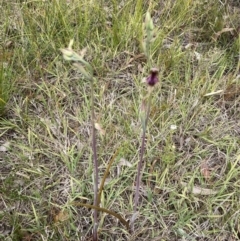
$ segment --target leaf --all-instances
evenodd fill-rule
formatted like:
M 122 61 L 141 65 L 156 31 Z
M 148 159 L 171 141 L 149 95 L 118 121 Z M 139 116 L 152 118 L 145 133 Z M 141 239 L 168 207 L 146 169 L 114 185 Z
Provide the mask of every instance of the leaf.
M 139 215 L 139 212 L 135 212 L 130 219 L 129 225 L 130 223 L 130 225 L 133 224 Z
M 68 210 L 60 210 L 54 217 L 54 222 L 56 222 L 54 223 L 61 222 L 65 221 L 69 219 L 69 215 L 67 211 Z
M 84 56 L 85 56 L 87 51 L 87 47 L 84 47 L 80 52 L 80 56 L 84 58 Z
M 34 239 L 33 234 L 27 231 L 25 232 L 23 232 L 22 237 L 22 239 L 20 240 L 25 241 L 33 241 Z
M 110 183 L 113 179 L 111 178 L 106 178 L 104 181 L 104 186 Z M 101 179 L 98 184 L 98 189 L 100 189 L 101 185 L 102 179 Z
M 196 57 L 197 60 L 201 60 L 202 56 L 201 54 L 195 51 L 194 52 L 194 53 Z
M 132 167 L 132 164 L 130 162 L 123 158 L 121 158 L 118 163 L 118 167 L 123 166 Z
M 0 147 L 0 152 L 7 152 L 9 150 L 10 146 L 10 142 L 8 141 L 6 142 L 2 145 Z
M 177 126 L 175 125 L 171 125 L 170 128 L 172 130 L 176 130 L 177 128 Z
M 188 192 L 198 195 L 213 195 L 217 193 L 218 192 L 211 189 L 202 188 L 198 186 L 194 186 L 191 188 L 188 186 L 190 185 L 184 182 L 181 182 L 181 184 L 183 187 L 187 187 Z
M 88 80 L 92 80 L 93 78 L 89 72 L 81 65 L 82 64 L 77 63 L 72 64 L 79 70 L 81 74 L 83 74 L 84 77 Z
M 201 164 L 200 167 L 200 171 L 204 178 L 208 180 L 210 179 L 210 172 L 209 167 L 205 159 Z
M 205 97 L 214 95 L 218 95 L 222 93 L 223 91 L 224 90 L 219 90 L 217 91 L 208 93 L 204 95 Z
M 121 172 L 121 167 L 123 166 L 132 167 L 132 164 L 130 162 L 123 158 L 121 158 L 118 163 L 117 166 L 117 176 L 120 176 Z
M 99 131 L 102 136 L 106 135 L 105 134 L 105 130 L 103 129 L 99 123 L 95 123 L 95 128 Z
M 215 42 L 221 34 L 226 32 L 230 32 L 234 31 L 234 28 L 223 28 L 222 30 L 217 32 L 214 36 L 213 38 Z

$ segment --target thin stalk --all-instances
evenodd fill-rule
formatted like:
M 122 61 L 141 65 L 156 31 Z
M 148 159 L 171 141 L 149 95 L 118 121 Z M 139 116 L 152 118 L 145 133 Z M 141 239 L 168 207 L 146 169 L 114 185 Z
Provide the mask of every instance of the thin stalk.
M 140 158 L 138 163 L 138 167 L 136 181 L 136 189 L 134 203 L 134 213 L 136 213 L 138 204 L 139 197 L 140 179 L 141 174 L 141 170 L 143 159 L 145 148 L 145 139 L 147 127 L 148 119 L 149 119 L 150 105 L 151 98 L 149 98 L 148 103 L 147 113 L 146 115 L 145 122 L 143 126 L 143 133 L 141 145 L 140 154 Z M 133 221 L 132 225 L 134 223 Z
M 106 179 L 109 173 L 110 167 L 111 167 L 113 162 L 118 154 L 120 150 L 119 148 L 112 157 L 108 165 L 106 170 L 105 171 L 103 178 L 102 178 L 99 190 L 98 195 L 97 205 L 95 206 L 99 206 L 101 197 L 101 195 L 104 185 Z
M 98 206 L 98 167 L 97 152 L 96 141 L 95 122 L 94 103 L 94 77 L 91 82 L 91 112 L 92 130 L 92 148 L 93 154 L 94 170 L 94 206 Z M 94 209 L 94 219 L 93 236 L 93 240 L 96 241 L 98 240 L 97 233 L 98 226 L 97 222 L 98 214 L 98 210 L 96 209 Z

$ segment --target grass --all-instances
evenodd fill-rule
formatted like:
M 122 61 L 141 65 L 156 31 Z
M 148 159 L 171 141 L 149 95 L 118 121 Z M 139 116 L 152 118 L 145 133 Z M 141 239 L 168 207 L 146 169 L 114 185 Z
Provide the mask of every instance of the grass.
M 0 240 L 88 240 L 92 232 L 92 210 L 74 205 L 74 201 L 93 204 L 93 168 L 91 156 L 91 130 L 90 85 L 78 72 L 64 61 L 59 49 L 67 46 L 71 38 L 75 38 L 74 47 L 77 51 L 87 47 L 86 59 L 92 64 L 98 81 L 95 85 L 95 108 L 97 121 L 105 131 L 105 135 L 98 134 L 97 146 L 101 178 L 113 154 L 120 150 L 112 166 L 101 200 L 101 207 L 112 210 L 127 219 L 132 218 L 134 202 L 134 182 L 137 171 L 138 156 L 141 140 L 141 123 L 139 117 L 139 107 L 146 88 L 141 80 L 148 75 L 142 45 L 142 25 L 147 9 L 151 12 L 156 30 L 152 50 L 154 63 L 160 70 L 160 84 L 154 92 L 146 137 L 146 151 L 140 192 L 139 211 L 133 234 L 129 234 L 119 221 L 106 213 L 99 213 L 99 240 L 239 240 L 240 235 L 239 174 L 240 169 L 239 134 L 239 50 L 240 46 L 239 31 L 239 7 L 235 1 L 210 1 L 204 4 L 200 1 L 135 1 L 127 0 L 120 3 L 114 0 L 104 1 L 5 1 L 1 0 L 1 16 L 0 43 L 3 50 L 0 54 L 1 66 L 9 66 L 1 71 L 11 87 L 0 122 L 0 171 L 1 177 L 0 194 Z M 127 160 L 131 165 L 126 167 Z

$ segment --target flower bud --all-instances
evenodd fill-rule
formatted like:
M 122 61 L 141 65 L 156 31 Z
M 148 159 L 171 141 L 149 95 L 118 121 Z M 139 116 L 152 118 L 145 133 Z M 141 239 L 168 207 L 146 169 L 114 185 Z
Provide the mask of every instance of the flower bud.
M 74 52 L 70 49 L 64 48 L 66 49 L 60 49 L 60 50 L 63 54 L 64 59 L 69 61 L 73 59 L 72 58 L 74 54 Z
M 159 71 L 157 68 L 153 68 L 150 70 L 150 74 L 147 78 L 146 81 L 148 85 L 152 87 L 156 85 L 155 84 L 159 81 L 158 77 Z
M 145 22 L 146 30 L 149 31 L 153 31 L 154 28 L 153 21 L 149 12 L 147 12 L 146 15 Z

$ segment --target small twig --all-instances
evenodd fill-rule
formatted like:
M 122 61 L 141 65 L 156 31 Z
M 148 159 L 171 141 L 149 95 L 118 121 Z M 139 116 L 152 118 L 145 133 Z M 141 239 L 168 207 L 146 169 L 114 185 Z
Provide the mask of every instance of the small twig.
M 117 218 L 122 224 L 126 226 L 127 229 L 130 233 L 130 229 L 129 222 L 128 222 L 123 218 L 122 217 L 122 216 L 110 210 L 103 208 L 102 208 L 98 206 L 82 203 L 76 202 L 75 202 L 70 203 L 76 206 L 83 206 L 89 208 L 91 208 L 95 210 L 107 213 Z

